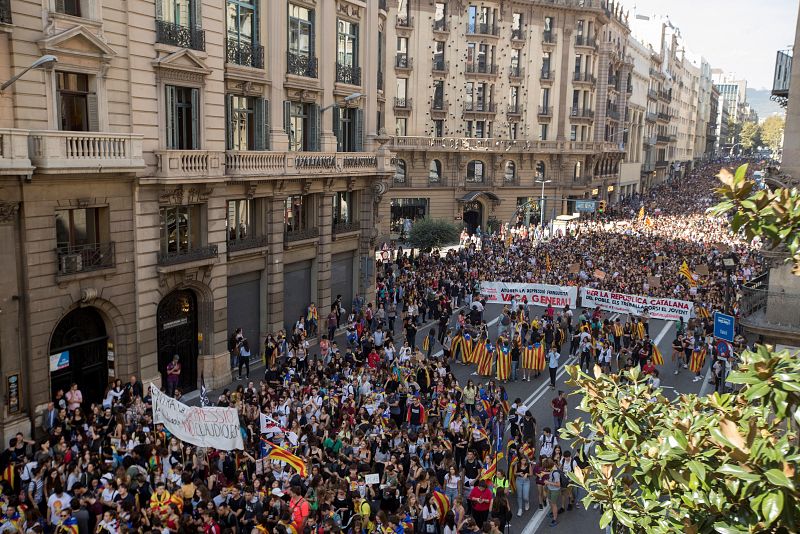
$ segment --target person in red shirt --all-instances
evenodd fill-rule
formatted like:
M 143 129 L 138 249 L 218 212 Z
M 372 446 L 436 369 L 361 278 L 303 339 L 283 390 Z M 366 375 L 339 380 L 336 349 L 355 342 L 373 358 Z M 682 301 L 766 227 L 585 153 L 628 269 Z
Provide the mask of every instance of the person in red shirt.
M 368 355 L 368 366 L 372 369 L 377 369 L 380 363 L 380 357 L 374 346 Z
M 567 414 L 567 399 L 565 398 L 563 390 L 558 390 L 558 396 L 552 399 L 551 404 L 553 411 L 554 428 L 553 431 L 558 432 L 559 428 L 562 426 Z
M 656 368 L 652 361 L 652 359 L 647 359 L 642 369 L 643 373 L 648 375 L 653 374 Z
M 310 516 L 310 506 L 307 500 L 302 495 L 301 487 L 298 485 L 292 485 L 290 489 L 291 499 L 290 497 L 289 508 L 292 514 L 292 520 L 300 532 L 302 532 L 306 519 Z
M 203 534 L 221 534 L 221 528 L 214 518 L 212 511 L 206 508 L 202 508 L 201 515 L 203 522 Z
M 492 491 L 488 488 L 485 480 L 480 480 L 476 486 L 470 492 L 468 498 L 471 505 L 472 514 L 478 525 L 483 525 L 488 518 L 489 512 L 491 508 L 493 497 Z

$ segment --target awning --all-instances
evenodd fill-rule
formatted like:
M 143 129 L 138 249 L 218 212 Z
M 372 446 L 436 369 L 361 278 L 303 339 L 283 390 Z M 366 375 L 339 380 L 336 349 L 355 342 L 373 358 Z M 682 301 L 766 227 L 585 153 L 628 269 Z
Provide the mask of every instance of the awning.
M 500 201 L 499 197 L 495 194 L 491 192 L 485 191 L 470 191 L 463 196 L 459 201 L 462 202 L 472 202 L 477 198 L 482 195 L 488 198 L 493 201 Z

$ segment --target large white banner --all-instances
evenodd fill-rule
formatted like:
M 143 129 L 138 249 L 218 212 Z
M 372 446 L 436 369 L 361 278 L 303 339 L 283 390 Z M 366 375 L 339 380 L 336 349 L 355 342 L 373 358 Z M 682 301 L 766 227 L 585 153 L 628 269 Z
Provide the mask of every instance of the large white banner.
M 540 306 L 552 305 L 555 309 L 567 306 L 574 309 L 577 299 L 577 286 L 561 286 L 542 284 L 496 282 L 481 282 L 481 294 L 486 296 L 489 303 L 510 303 L 515 296 L 520 300 L 525 296 L 529 304 Z
M 154 423 L 164 425 L 168 431 L 181 440 L 202 447 L 210 447 L 220 450 L 244 449 L 238 414 L 236 408 L 206 407 L 199 407 L 189 406 L 160 392 L 155 386 L 151 384 Z
M 604 310 L 640 316 L 647 309 L 651 318 L 671 320 L 678 320 L 679 317 L 683 317 L 684 321 L 689 321 L 693 308 L 692 302 L 668 298 L 633 295 L 625 294 L 604 290 L 581 287 L 581 302 L 583 307 L 590 308 L 599 307 Z

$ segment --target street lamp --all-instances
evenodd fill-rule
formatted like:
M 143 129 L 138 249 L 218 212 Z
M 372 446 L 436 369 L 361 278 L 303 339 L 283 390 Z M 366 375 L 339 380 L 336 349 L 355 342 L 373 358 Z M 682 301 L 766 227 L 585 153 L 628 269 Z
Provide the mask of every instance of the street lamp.
M 30 70 L 40 68 L 48 68 L 59 60 L 56 56 L 48 54 L 40 57 L 20 73 L 14 76 L 0 86 L 0 93 L 13 84 Z
M 731 285 L 731 276 L 736 267 L 736 259 L 732 256 L 727 256 L 722 258 L 723 269 L 725 273 L 726 282 L 725 291 L 725 307 L 726 305 L 725 313 L 731 313 L 731 292 L 732 294 Z
M 363 93 L 357 92 L 349 95 L 344 98 L 344 102 L 347 104 L 365 95 L 361 94 Z M 320 109 L 320 113 L 325 111 L 335 106 L 337 104 L 335 103 Z
M 541 226 L 544 227 L 544 203 L 545 199 L 544 194 L 544 188 L 545 184 L 553 182 L 549 178 L 548 180 L 542 179 L 536 179 L 534 183 L 541 183 L 542 185 L 541 195 L 540 208 L 540 212 Z

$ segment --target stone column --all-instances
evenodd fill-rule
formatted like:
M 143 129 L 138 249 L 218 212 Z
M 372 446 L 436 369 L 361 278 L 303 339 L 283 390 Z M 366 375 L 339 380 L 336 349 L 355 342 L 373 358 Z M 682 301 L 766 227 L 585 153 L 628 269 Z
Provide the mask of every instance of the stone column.
M 337 26 L 336 1 L 317 2 L 318 7 L 317 12 L 318 16 L 317 20 L 325 23 L 319 23 L 314 26 L 317 33 L 316 45 L 319 49 L 317 51 L 319 80 L 322 88 L 320 105 L 320 109 L 324 109 L 337 103 L 333 94 L 336 77 L 336 56 Z M 337 152 L 337 141 L 333 131 L 333 121 L 332 116 L 337 110 L 331 107 L 321 114 L 321 151 L 326 152 Z M 322 51 L 325 46 L 333 47 L 332 51 Z M 287 2 L 277 2 L 285 5 Z M 322 61 L 323 57 L 327 61 Z
M 285 92 L 281 81 L 285 78 L 287 66 L 287 59 L 286 55 L 288 38 L 287 24 L 284 22 L 288 20 L 288 3 L 281 1 L 271 1 L 263 3 L 266 8 L 265 21 L 282 21 L 277 24 L 270 24 L 268 30 L 263 32 L 264 38 L 265 50 L 269 55 L 265 64 L 273 70 L 266 73 L 273 82 L 267 95 L 269 102 L 269 121 L 270 149 L 274 151 L 282 151 L 288 149 L 288 136 L 283 128 L 284 120 L 283 112 L 284 108 Z M 330 24 L 318 24 L 317 28 L 328 26 Z M 319 19 L 327 21 L 331 19 Z
M 326 316 L 331 306 L 331 261 L 332 239 L 332 215 L 333 193 L 326 192 L 318 195 L 318 213 L 317 217 L 319 232 L 317 259 L 317 307 L 322 322 Z M 320 332 L 325 331 L 320 325 Z
M 375 301 L 375 260 L 373 238 L 377 233 L 374 222 L 377 207 L 373 190 L 369 188 L 358 191 L 359 219 L 360 231 L 358 255 L 358 270 L 359 274 L 358 287 L 358 294 L 362 295 L 367 303 Z
M 285 197 L 274 197 L 267 200 L 266 216 L 268 221 L 267 230 L 268 255 L 266 271 L 267 277 L 266 297 L 267 307 L 266 325 L 269 332 L 276 332 L 284 327 L 283 318 L 284 285 L 283 264 L 283 255 L 284 205 Z
M 362 48 L 365 52 L 362 56 L 362 86 L 365 90 L 364 107 L 364 132 L 365 136 L 364 151 L 372 151 L 376 146 L 374 139 L 378 131 L 377 116 L 378 107 L 377 96 L 378 56 L 372 51 L 378 49 L 379 20 L 378 13 L 378 2 L 367 2 L 366 18 L 362 35 L 365 44 Z M 387 50 L 383 49 L 384 55 Z

